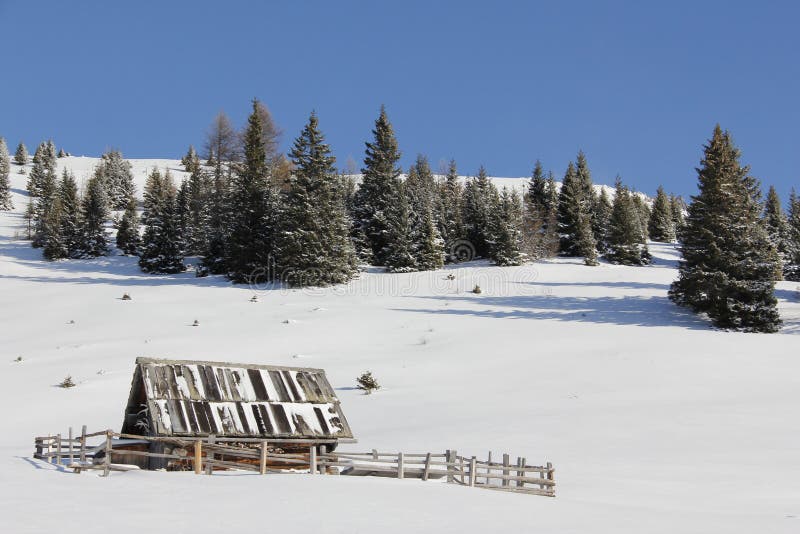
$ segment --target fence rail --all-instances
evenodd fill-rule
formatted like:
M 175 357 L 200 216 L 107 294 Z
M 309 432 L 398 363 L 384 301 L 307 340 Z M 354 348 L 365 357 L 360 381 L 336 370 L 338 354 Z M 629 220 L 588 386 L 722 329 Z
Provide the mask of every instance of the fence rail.
M 491 451 L 486 460 L 459 455 L 456 450 L 448 450 L 443 453 L 370 452 L 328 451 L 331 440 L 304 440 L 298 444 L 307 447 L 303 452 L 286 452 L 280 446 L 290 444 L 297 449 L 298 440 L 278 440 L 222 438 L 211 436 L 204 438 L 173 438 L 141 436 L 117 433 L 110 430 L 88 433 L 83 425 L 80 435 L 74 435 L 71 427 L 67 437 L 60 435 L 35 437 L 35 458 L 73 469 L 77 472 L 88 469 L 100 469 L 106 477 L 110 471 L 136 470 L 136 466 L 113 462 L 114 458 L 154 458 L 169 461 L 174 469 L 193 469 L 196 474 L 212 474 L 215 469 L 236 469 L 256 472 L 261 474 L 295 472 L 403 478 L 417 478 L 422 480 L 441 479 L 448 483 L 478 488 L 555 497 L 555 471 L 550 461 L 543 465 L 529 465 L 524 457 L 517 457 L 513 464 L 509 454 L 501 454 L 502 461 L 493 461 Z M 139 440 L 148 446 L 148 450 L 130 449 L 131 442 L 114 442 L 115 438 L 123 440 Z M 171 446 L 170 452 L 152 451 L 154 444 Z M 89 444 L 87 440 L 99 440 L 96 444 Z

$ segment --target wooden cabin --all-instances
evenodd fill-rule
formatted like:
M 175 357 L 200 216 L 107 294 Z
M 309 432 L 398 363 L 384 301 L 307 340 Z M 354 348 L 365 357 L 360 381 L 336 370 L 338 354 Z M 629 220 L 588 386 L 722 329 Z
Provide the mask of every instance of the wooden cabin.
M 271 450 L 289 452 L 306 451 L 315 444 L 333 450 L 339 442 L 356 442 L 337 398 L 322 369 L 234 363 L 137 358 L 128 402 L 125 411 L 121 433 L 152 437 L 167 438 L 157 443 L 128 443 L 129 449 L 172 454 L 188 453 L 187 444 L 198 439 L 213 440 L 248 447 L 267 440 Z M 133 456 L 114 460 L 137 465 L 146 469 L 181 468 L 176 462 L 150 457 Z

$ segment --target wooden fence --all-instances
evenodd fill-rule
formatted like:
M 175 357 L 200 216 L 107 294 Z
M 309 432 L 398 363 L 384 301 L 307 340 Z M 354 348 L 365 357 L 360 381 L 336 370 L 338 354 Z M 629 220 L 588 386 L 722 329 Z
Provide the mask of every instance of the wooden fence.
M 156 458 L 173 462 L 173 467 L 193 470 L 197 474 L 212 474 L 215 469 L 233 469 L 251 471 L 262 474 L 296 472 L 316 474 L 334 474 L 356 476 L 378 476 L 402 479 L 415 478 L 423 480 L 442 479 L 448 483 L 494 490 L 555 497 L 555 472 L 551 462 L 541 466 L 529 465 L 524 457 L 517 457 L 513 463 L 509 454 L 503 454 L 495 462 L 490 451 L 486 460 L 458 455 L 457 450 L 447 450 L 443 454 L 429 453 L 327 451 L 331 440 L 275 440 L 209 437 L 205 438 L 170 438 L 141 436 L 117 433 L 109 430 L 87 434 L 85 425 L 79 435 L 73 435 L 72 428 L 66 438 L 61 435 L 36 437 L 34 457 L 80 472 L 87 469 L 100 469 L 106 477 L 110 471 L 136 469 L 135 466 L 113 461 L 113 457 L 129 459 L 139 457 Z M 137 440 L 150 444 L 170 444 L 172 452 L 154 452 L 150 450 L 132 450 L 123 442 L 114 443 L 114 439 Z M 286 443 L 307 447 L 307 452 L 285 452 L 279 446 Z

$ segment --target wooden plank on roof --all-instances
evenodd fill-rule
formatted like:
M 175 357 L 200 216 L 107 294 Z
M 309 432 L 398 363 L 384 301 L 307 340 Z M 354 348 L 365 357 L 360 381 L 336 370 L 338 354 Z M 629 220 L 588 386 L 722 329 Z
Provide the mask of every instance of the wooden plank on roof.
M 256 369 L 248 369 L 247 371 L 250 382 L 253 388 L 257 401 L 266 401 L 270 400 L 266 389 L 260 372 Z
M 278 398 L 277 400 L 285 402 L 292 402 L 292 398 L 289 393 L 285 385 L 282 377 L 279 371 L 270 370 L 269 375 L 274 386 L 278 394 Z

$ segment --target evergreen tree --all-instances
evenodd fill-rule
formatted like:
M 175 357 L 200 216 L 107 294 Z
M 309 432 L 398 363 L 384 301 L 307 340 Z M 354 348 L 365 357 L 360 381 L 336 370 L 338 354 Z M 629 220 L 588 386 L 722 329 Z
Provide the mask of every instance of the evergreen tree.
M 44 220 L 42 222 L 42 234 L 44 237 L 42 244 L 42 249 L 44 258 L 51 261 L 68 257 L 68 249 L 59 231 L 61 222 L 61 202 L 57 195 L 53 199 L 45 214 Z
M 63 258 L 79 258 L 83 252 L 83 240 L 80 199 L 78 193 L 78 188 L 73 174 L 65 168 L 62 173 L 62 178 L 58 188 L 59 214 L 59 222 L 58 233 L 63 249 Z
M 641 233 L 645 239 L 649 238 L 648 224 L 651 217 L 651 211 L 649 206 L 642 195 L 633 190 L 631 193 L 631 199 L 635 207 Z
M 607 195 L 605 187 L 601 187 L 600 192 L 596 197 L 595 204 L 595 214 L 594 219 L 595 223 L 594 230 L 594 235 L 597 242 L 597 248 L 599 252 L 607 252 L 609 239 L 608 237 L 613 208 L 612 203 Z
M 679 266 L 679 278 L 671 285 L 670 298 L 679 305 L 686 306 L 699 313 L 706 313 L 716 326 L 754 332 L 776 332 L 781 325 L 774 293 L 774 278 L 777 255 L 760 218 L 760 206 L 757 181 L 748 175 L 749 168 L 740 164 L 740 151 L 734 145 L 728 132 L 723 132 L 717 124 L 712 138 L 704 148 L 704 157 L 698 170 L 699 195 L 692 197 L 686 228 L 682 233 L 682 248 L 683 258 Z
M 657 190 L 657 194 L 653 203 L 653 207 L 648 224 L 649 235 L 652 240 L 662 242 L 673 242 L 676 238 L 674 217 L 673 216 L 671 202 L 661 185 Z
M 463 188 L 459 180 L 455 160 L 450 160 L 444 180 L 439 184 L 440 206 L 438 222 L 438 226 L 447 254 L 447 261 L 452 262 L 458 260 L 453 255 L 453 249 L 458 241 L 465 239 L 464 227 L 462 214 Z
M 522 231 L 521 233 L 522 214 L 521 200 L 516 192 L 511 193 L 505 186 L 500 194 L 499 209 L 495 211 L 493 218 L 494 233 L 495 239 L 492 248 L 491 256 L 496 265 L 503 266 L 521 265 L 524 258 L 521 249 Z
M 130 197 L 135 194 L 135 189 L 131 167 L 130 163 L 124 159 L 121 152 L 117 150 L 110 150 L 102 155 L 101 160 L 95 170 L 95 175 L 99 178 L 106 188 L 110 209 L 117 210 L 124 210 L 129 202 Z
M 253 99 L 253 110 L 248 119 L 248 126 L 244 135 L 244 159 L 241 166 L 234 175 L 231 185 L 230 201 L 232 207 L 229 217 L 230 232 L 225 247 L 225 262 L 229 278 L 236 283 L 246 283 L 252 281 L 254 276 L 272 278 L 274 274 L 273 256 L 274 250 L 274 233 L 278 207 L 277 194 L 270 185 L 270 175 L 263 137 L 263 127 L 258 100 Z
M 14 163 L 20 166 L 26 165 L 29 157 L 27 149 L 23 142 L 20 142 L 17 147 L 15 152 L 14 159 Z
M 436 182 L 426 156 L 418 155 L 416 161 L 411 167 L 405 181 L 404 190 L 409 204 L 412 233 L 412 238 L 415 245 L 415 259 L 419 270 L 437 269 L 442 266 L 444 255 L 444 243 L 441 237 L 436 220 L 436 213 L 438 206 L 438 199 L 435 195 L 436 191 Z
M 781 280 L 783 276 L 783 263 L 787 260 L 786 256 L 788 249 L 788 225 L 786 217 L 781 206 L 780 200 L 774 186 L 770 186 L 764 208 L 763 217 L 763 221 L 770 241 L 772 245 L 778 253 L 779 260 L 776 266 L 776 272 L 775 276 L 776 280 Z
M 121 250 L 124 255 L 138 255 L 141 245 L 141 237 L 139 233 L 139 219 L 136 208 L 136 201 L 134 197 L 130 198 L 119 224 L 116 239 L 117 248 Z
M 642 230 L 636 205 L 628 188 L 623 185 L 621 180 L 618 176 L 616 183 L 616 188 L 608 234 L 608 250 L 605 256 L 613 263 L 628 265 L 642 265 L 650 263 L 650 256 Z
M 0 211 L 13 210 L 13 203 L 11 197 L 10 183 L 9 179 L 10 171 L 10 159 L 6 143 L 4 138 L 0 137 Z
M 784 256 L 783 275 L 786 280 L 795 281 L 800 281 L 800 199 L 792 189 L 789 202 L 787 225 L 786 251 Z
M 51 159 L 49 151 L 49 144 L 43 141 L 37 148 L 33 158 L 33 165 L 28 180 L 27 187 L 30 197 L 37 198 L 47 193 L 43 190 L 48 187 L 48 182 L 54 183 L 56 179 L 55 171 L 56 169 L 56 159 L 54 153 Z
M 392 126 L 387 116 L 385 109 L 382 105 L 379 116 L 375 122 L 375 127 L 372 132 L 374 138 L 372 142 L 367 142 L 362 181 L 359 189 L 355 221 L 358 229 L 365 237 L 370 249 L 372 262 L 377 265 L 386 265 L 390 251 L 388 246 L 390 233 L 388 212 L 393 203 L 397 202 L 396 186 L 401 170 L 397 165 L 400 155 Z
M 596 256 L 596 245 L 592 228 L 593 192 L 586 187 L 585 177 L 581 179 L 577 174 L 575 165 L 570 161 L 565 175 L 559 195 L 558 212 L 557 216 L 560 238 L 560 249 L 562 256 Z M 595 259 L 589 263 L 595 263 Z
M 469 179 L 464 190 L 463 210 L 463 218 L 466 237 L 474 248 L 476 257 L 489 258 L 496 239 L 492 218 L 499 208 L 499 195 L 495 186 L 488 178 L 485 168 L 481 165 L 476 177 Z
M 62 147 L 58 152 L 57 156 L 60 160 L 60 158 L 64 158 L 68 156 L 68 154 Z
M 210 208 L 213 201 L 214 187 L 212 178 L 200 165 L 196 165 L 188 179 L 188 205 L 184 223 L 185 228 L 184 235 L 184 242 L 187 255 L 193 255 L 205 256 L 208 250 L 209 236 L 209 224 Z
M 193 173 L 197 169 L 201 167 L 200 159 L 193 146 L 194 145 L 190 145 L 188 150 L 181 160 L 181 164 L 183 165 L 186 172 Z
M 350 280 L 356 271 L 355 252 L 349 239 L 350 223 L 346 211 L 343 193 L 334 167 L 335 159 L 319 128 L 316 114 L 312 113 L 300 136 L 295 140 L 290 155 L 294 170 L 281 218 L 282 222 L 277 242 L 281 278 L 293 286 L 317 286 L 342 283 Z
M 89 179 L 82 200 L 81 218 L 82 222 L 81 236 L 82 240 L 81 247 L 82 256 L 89 257 L 105 256 L 109 253 L 108 238 L 105 229 L 105 224 L 107 220 L 109 211 L 108 202 L 105 185 L 99 176 L 95 175 Z
M 262 128 L 261 135 L 264 151 L 266 155 L 268 166 L 274 167 L 282 157 L 278 152 L 279 145 L 282 132 L 275 122 L 269 110 L 266 105 L 259 101 L 256 105 L 257 106 L 255 111 L 259 116 Z M 242 144 L 245 144 L 246 130 L 242 134 Z M 274 169 L 272 169 L 272 175 L 276 174 Z
M 192 235 L 193 229 L 191 226 L 191 202 L 189 186 L 189 180 L 183 179 L 177 191 L 175 205 L 178 231 L 183 248 L 181 252 L 184 255 L 188 255 L 187 248 L 187 242 L 194 242 L 194 236 Z
M 582 198 L 584 199 L 586 212 L 588 215 L 594 238 L 595 244 L 602 243 L 605 228 L 601 226 L 601 222 L 597 218 L 597 202 L 598 198 L 595 193 L 590 171 L 586 157 L 583 151 L 579 150 L 576 159 L 575 171 Z
M 432 208 L 427 208 L 420 220 L 422 226 L 418 229 L 417 236 L 417 244 L 415 254 L 417 266 L 420 270 L 434 270 L 439 269 L 444 265 L 445 255 L 444 241 L 442 239 L 434 217 Z
M 415 253 L 415 246 L 411 216 L 411 211 L 406 190 L 406 184 L 398 178 L 394 178 L 392 201 L 386 209 L 386 224 L 387 228 L 386 243 L 382 253 L 385 258 L 385 266 L 389 272 L 411 272 L 419 269 Z
M 180 234 L 176 200 L 177 192 L 171 176 L 168 170 L 163 175 L 155 168 L 147 178 L 144 193 L 144 211 L 142 221 L 145 227 L 141 247 L 139 265 L 143 272 L 151 273 L 174 274 L 185 270 L 182 252 L 183 246 Z
M 47 146 L 43 144 L 44 148 L 38 165 L 36 184 L 37 194 L 34 199 L 33 220 L 34 233 L 32 247 L 43 247 L 50 237 L 49 233 L 58 223 L 57 213 L 50 217 L 49 213 L 58 197 L 58 185 L 54 165 L 50 164 L 47 152 Z M 37 167 L 36 162 L 33 167 Z
M 525 208 L 522 229 L 523 248 L 530 257 L 536 259 L 553 256 L 558 250 L 558 231 L 556 217 L 557 200 L 553 201 L 553 193 L 557 194 L 552 173 L 546 178 L 541 162 L 537 159 L 534 169 L 525 197 Z
M 685 219 L 684 214 L 686 210 L 686 205 L 681 196 L 675 195 L 670 195 L 670 209 L 672 216 L 673 224 L 675 231 L 676 240 L 681 240 L 681 233 L 685 226 Z

